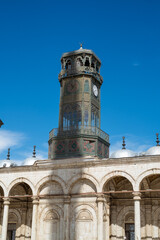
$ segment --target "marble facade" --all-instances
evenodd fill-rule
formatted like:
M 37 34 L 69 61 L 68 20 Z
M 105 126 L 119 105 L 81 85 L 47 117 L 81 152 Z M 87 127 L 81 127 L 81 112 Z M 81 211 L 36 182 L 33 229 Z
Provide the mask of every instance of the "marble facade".
M 14 239 L 49 240 L 103 240 L 126 239 L 128 233 L 126 228 L 129 224 L 134 226 L 133 237 L 135 231 L 135 239 L 160 239 L 160 172 L 160 156 L 144 156 L 138 157 L 109 159 L 89 158 L 72 158 L 61 160 L 45 160 L 37 161 L 31 166 L 8 167 L 0 169 L 1 215 L 1 222 L 0 231 L 2 240 L 9 239 L 9 234 L 16 234 Z

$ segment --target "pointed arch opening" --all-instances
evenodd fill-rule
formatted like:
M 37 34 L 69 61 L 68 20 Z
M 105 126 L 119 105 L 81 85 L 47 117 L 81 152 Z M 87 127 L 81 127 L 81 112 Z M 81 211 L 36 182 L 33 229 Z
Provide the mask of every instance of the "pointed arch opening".
M 133 196 L 132 194 L 133 188 L 132 184 L 126 177 L 122 176 L 113 176 L 104 183 L 103 187 L 103 191 L 106 198 L 107 205 L 110 212 L 110 218 L 107 220 L 110 221 L 109 225 L 111 230 L 110 233 L 110 238 L 119 238 L 123 239 L 125 238 L 128 240 L 132 240 L 127 237 L 131 236 L 129 235 L 126 236 L 126 232 L 128 234 L 127 230 L 129 225 L 125 225 L 130 223 L 126 221 L 125 215 L 126 217 L 128 213 L 128 209 L 131 209 L 134 213 L 134 207 Z M 119 212 L 121 212 L 121 216 L 119 218 L 118 215 Z M 134 226 L 134 218 L 132 223 L 132 226 Z
M 143 237 L 147 236 L 149 230 L 151 233 L 151 238 L 154 239 L 160 239 L 160 207 L 159 209 L 160 203 L 160 174 L 152 174 L 150 173 L 141 180 L 139 187 L 140 187 L 141 197 L 141 209 L 146 209 L 145 212 L 145 220 L 142 224 L 143 232 L 142 238 Z
M 8 229 L 7 233 L 8 239 L 18 239 L 22 237 L 29 238 L 31 237 L 32 216 L 32 210 L 33 206 L 32 203 L 32 199 L 33 193 L 31 188 L 27 183 L 23 182 L 16 182 L 11 188 L 9 192 L 10 203 L 9 208 L 9 214 Z M 23 212 L 23 218 L 19 217 L 21 216 L 21 212 Z

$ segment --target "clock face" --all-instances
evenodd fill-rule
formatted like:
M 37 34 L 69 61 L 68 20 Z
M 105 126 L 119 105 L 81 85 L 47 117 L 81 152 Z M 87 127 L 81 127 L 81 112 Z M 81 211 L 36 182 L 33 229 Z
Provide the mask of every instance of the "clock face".
M 96 85 L 93 85 L 93 92 L 96 97 L 98 96 L 98 89 Z
M 79 85 L 78 81 L 74 80 L 72 80 L 68 82 L 66 88 L 67 88 L 67 92 L 70 93 L 76 93 L 79 89 Z

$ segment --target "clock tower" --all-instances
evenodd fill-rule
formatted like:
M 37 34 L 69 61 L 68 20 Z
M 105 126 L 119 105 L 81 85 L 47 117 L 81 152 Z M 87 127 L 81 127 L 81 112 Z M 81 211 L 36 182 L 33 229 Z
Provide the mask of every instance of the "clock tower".
M 109 135 L 100 129 L 100 91 L 103 80 L 102 76 L 100 74 L 100 70 L 101 62 L 92 50 L 83 49 L 82 46 L 79 50 L 62 54 L 61 60 L 61 71 L 59 75 L 60 89 L 60 98 L 59 121 L 59 127 L 51 131 L 49 135 L 49 158 L 51 159 L 87 156 L 96 156 L 102 158 L 109 157 Z

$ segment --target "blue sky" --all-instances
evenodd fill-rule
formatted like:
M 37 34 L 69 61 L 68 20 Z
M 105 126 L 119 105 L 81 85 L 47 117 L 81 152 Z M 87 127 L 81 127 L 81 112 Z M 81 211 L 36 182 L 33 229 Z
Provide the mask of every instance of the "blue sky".
M 102 61 L 101 74 L 104 79 L 101 94 L 101 128 L 110 135 L 111 145 L 111 152 L 121 147 L 121 137 L 125 135 L 128 148 L 137 152 L 145 151 L 149 147 L 155 144 L 155 133 L 160 131 L 159 93 L 160 89 L 160 18 L 160 1 L 142 0 L 98 0 L 79 1 L 71 0 L 53 1 L 49 0 L 41 1 L 20 0 L 10 1 L 0 1 L 0 118 L 6 123 L 0 130 L 0 159 L 5 159 L 7 152 L 7 148 L 11 146 L 11 159 L 22 160 L 32 155 L 32 146 L 36 145 L 39 158 L 46 158 L 48 148 L 47 144 L 49 131 L 53 128 L 58 126 L 59 102 L 59 89 L 58 74 L 60 70 L 60 58 L 62 53 L 79 49 L 79 42 L 84 42 L 84 48 L 92 49 Z

